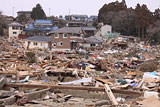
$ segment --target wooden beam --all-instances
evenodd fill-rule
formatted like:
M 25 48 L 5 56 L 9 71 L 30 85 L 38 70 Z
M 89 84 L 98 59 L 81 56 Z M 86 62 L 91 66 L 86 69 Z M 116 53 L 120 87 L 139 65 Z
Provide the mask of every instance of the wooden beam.
M 110 100 L 112 101 L 113 105 L 116 105 L 117 107 L 118 103 L 115 98 L 115 97 L 112 92 L 109 86 L 108 85 L 108 84 L 103 85 L 105 86 L 105 90 Z
M 43 85 L 29 84 L 18 83 L 12 84 L 13 83 L 8 83 L 4 86 L 9 87 L 16 87 L 14 88 L 18 87 L 33 88 L 38 88 L 42 89 L 46 88 L 57 89 L 66 89 L 77 90 L 81 90 L 94 91 L 98 91 L 105 92 L 105 88 L 99 87 L 98 88 L 94 87 L 79 86 L 70 86 L 56 85 Z M 143 92 L 138 92 L 125 90 L 111 89 L 113 93 L 118 93 L 122 94 L 135 95 L 139 96 L 143 95 Z

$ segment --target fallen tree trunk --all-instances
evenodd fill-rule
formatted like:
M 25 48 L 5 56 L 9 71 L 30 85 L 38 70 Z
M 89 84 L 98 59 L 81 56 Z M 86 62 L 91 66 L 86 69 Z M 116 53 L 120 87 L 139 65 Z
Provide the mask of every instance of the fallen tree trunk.
M 80 87 L 76 86 L 70 86 L 56 85 L 43 85 L 29 84 L 15 83 L 17 84 L 8 83 L 4 86 L 7 87 L 16 87 L 14 88 L 18 87 L 31 88 L 38 88 L 42 89 L 46 88 L 55 89 L 64 89 L 77 90 L 81 90 L 94 91 L 98 91 L 105 92 L 105 88 L 98 87 L 100 88 L 93 87 L 79 86 Z M 143 92 L 130 91 L 126 90 L 112 89 L 111 89 L 113 93 L 118 93 L 122 94 L 135 95 L 139 96 L 143 95 Z

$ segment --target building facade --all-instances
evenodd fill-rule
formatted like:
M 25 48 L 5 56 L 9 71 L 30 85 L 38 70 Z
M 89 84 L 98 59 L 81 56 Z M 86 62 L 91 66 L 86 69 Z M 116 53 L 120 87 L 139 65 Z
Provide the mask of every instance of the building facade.
M 61 28 L 57 30 L 50 32 L 52 39 L 52 50 L 61 51 L 69 51 L 73 49 L 76 49 L 78 47 L 78 43 L 83 41 L 83 37 L 85 34 L 85 32 L 79 27 L 64 27 L 62 28 Z
M 21 24 L 17 22 L 14 22 L 8 25 L 9 27 L 8 26 L 9 32 L 9 38 L 15 38 L 13 37 L 18 38 L 19 34 L 22 34 L 23 32 L 23 25 L 21 25 Z
M 25 43 L 25 48 L 30 49 L 50 49 L 51 43 L 51 37 L 45 36 L 32 36 L 34 37 L 30 37 L 26 39 L 24 39 Z
M 88 20 L 88 16 L 86 15 L 82 15 L 75 14 L 71 15 L 71 20 L 74 21 L 79 21 L 86 22 Z

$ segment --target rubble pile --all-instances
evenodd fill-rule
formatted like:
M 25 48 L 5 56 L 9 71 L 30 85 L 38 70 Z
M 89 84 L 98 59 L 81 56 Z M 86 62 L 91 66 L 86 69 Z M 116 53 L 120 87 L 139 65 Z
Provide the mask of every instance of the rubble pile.
M 153 46 L 145 45 L 139 41 L 123 41 L 116 38 L 104 43 L 100 48 L 88 49 L 84 52 L 73 51 L 69 52 L 53 52 L 49 50 L 28 50 L 24 48 L 22 40 L 2 38 L 0 40 L 0 89 L 0 106 L 30 106 L 61 106 L 65 107 L 76 106 L 80 107 L 89 106 L 93 107 L 100 106 L 121 106 L 125 107 L 136 106 L 141 106 L 152 107 L 148 105 L 154 105 L 154 107 L 158 107 L 160 103 L 159 98 L 160 86 L 159 88 L 160 80 L 160 54 L 159 52 L 160 46 Z

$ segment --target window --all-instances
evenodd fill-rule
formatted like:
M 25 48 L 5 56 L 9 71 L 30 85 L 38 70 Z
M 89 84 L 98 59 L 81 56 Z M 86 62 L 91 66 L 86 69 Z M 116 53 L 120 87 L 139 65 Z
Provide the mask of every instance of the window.
M 58 42 L 58 46 L 63 46 L 63 42 Z
M 36 42 L 34 42 L 34 45 L 37 46 L 39 44 Z
M 17 32 L 13 32 L 13 34 L 17 34 Z
M 12 29 L 14 30 L 18 30 L 20 28 L 18 27 L 13 26 Z
M 63 34 L 63 38 L 67 38 L 67 34 Z
M 55 47 L 56 47 L 56 43 L 53 43 L 52 46 Z
M 28 45 L 30 45 L 30 41 L 28 41 Z
M 92 47 L 96 46 L 96 44 L 91 44 L 91 48 Z
M 55 36 L 55 38 L 59 38 L 59 34 L 56 33 Z

